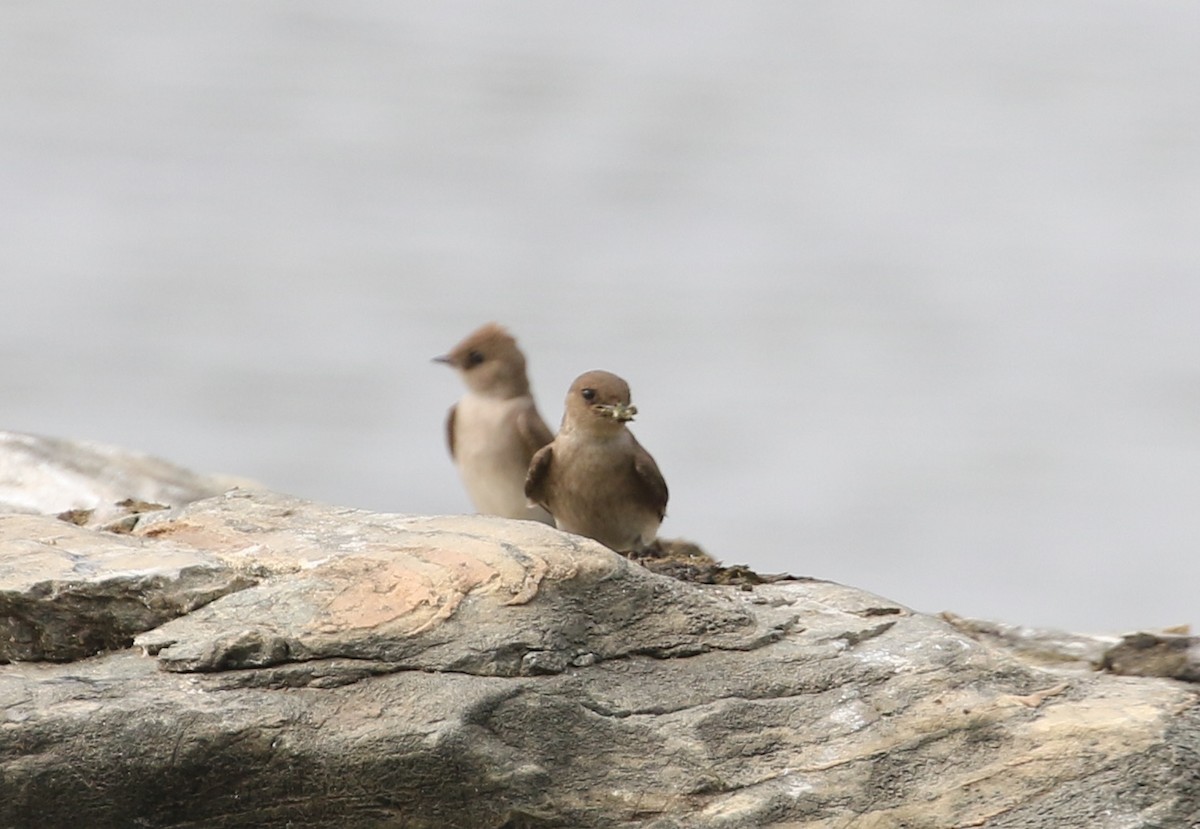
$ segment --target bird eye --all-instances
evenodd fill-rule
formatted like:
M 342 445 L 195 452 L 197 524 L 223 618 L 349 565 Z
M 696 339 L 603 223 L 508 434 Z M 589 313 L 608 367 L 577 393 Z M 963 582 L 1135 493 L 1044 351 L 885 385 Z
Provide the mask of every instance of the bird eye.
M 586 388 L 581 391 L 581 395 L 586 401 L 591 401 L 595 398 L 596 394 L 595 390 L 591 388 Z
M 467 355 L 465 362 L 465 366 L 469 368 L 477 365 L 484 361 L 484 355 L 476 350 L 472 350 Z

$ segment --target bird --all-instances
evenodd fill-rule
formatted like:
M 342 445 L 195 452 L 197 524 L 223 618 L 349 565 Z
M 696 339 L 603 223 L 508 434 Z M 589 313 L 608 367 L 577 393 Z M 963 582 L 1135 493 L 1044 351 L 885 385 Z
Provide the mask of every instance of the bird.
M 497 323 L 488 323 L 472 332 L 445 354 L 433 360 L 454 367 L 466 385 L 466 392 L 449 411 L 446 421 L 446 436 L 448 447 L 469 497 L 477 512 L 510 518 L 540 521 L 552 525 L 554 520 L 544 508 L 529 503 L 524 493 L 524 482 L 533 454 L 553 439 L 553 434 L 537 410 L 526 372 L 526 360 L 512 335 Z
M 593 370 L 576 377 L 566 396 L 564 415 L 557 436 L 533 456 L 523 488 L 530 501 L 544 507 L 554 518 L 557 528 L 594 539 L 620 553 L 644 553 L 654 542 L 668 503 L 668 487 L 654 459 L 640 444 L 626 425 L 636 414 L 627 382 L 609 371 Z

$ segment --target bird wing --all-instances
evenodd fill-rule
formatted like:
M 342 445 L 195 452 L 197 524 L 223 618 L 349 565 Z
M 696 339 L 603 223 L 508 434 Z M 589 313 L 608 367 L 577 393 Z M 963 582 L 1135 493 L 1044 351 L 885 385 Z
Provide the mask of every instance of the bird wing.
M 553 444 L 548 444 L 536 452 L 533 457 L 525 480 L 524 491 L 530 501 L 543 507 L 549 509 L 545 495 L 545 486 L 553 459 Z
M 447 443 L 451 457 L 455 459 L 455 428 L 457 403 L 449 409 L 445 427 Z
M 530 456 L 534 454 L 553 440 L 554 436 L 549 429 L 532 403 L 528 408 L 524 409 L 517 415 L 516 422 L 517 428 Z
M 646 496 L 654 507 L 660 520 L 665 516 L 668 499 L 668 487 L 652 456 L 638 443 L 634 458 L 634 470 Z

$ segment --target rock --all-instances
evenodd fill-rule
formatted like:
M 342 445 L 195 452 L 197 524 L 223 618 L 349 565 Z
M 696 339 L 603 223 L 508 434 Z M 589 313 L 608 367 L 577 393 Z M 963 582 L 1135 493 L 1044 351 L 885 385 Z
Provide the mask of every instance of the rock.
M 1121 640 L 1119 636 L 1076 634 L 1057 630 L 1036 628 L 987 620 L 965 618 L 949 612 L 944 612 L 939 616 L 951 625 L 975 639 L 1010 651 L 1024 659 L 1037 665 L 1097 669 L 1103 666 L 1105 653 Z
M 1184 827 L 1200 823 L 1200 714 L 1194 687 L 1171 679 L 1113 676 L 1060 663 L 1033 664 L 998 637 L 975 639 L 949 623 L 852 588 L 815 580 L 701 586 L 658 575 L 591 542 L 533 523 L 488 518 L 382 515 L 315 504 L 263 491 L 235 492 L 142 516 L 129 535 L 38 517 L 0 523 L 0 549 L 15 550 L 8 566 L 28 584 L 72 582 L 85 594 L 130 577 L 132 560 L 157 559 L 167 573 L 193 568 L 237 582 L 135 635 L 98 644 L 106 651 L 67 663 L 20 661 L 0 666 L 0 827 L 74 827 L 586 827 L 734 829 L 738 827 Z M 72 640 L 65 612 L 25 613 L 47 653 Z M 62 557 L 45 549 L 47 527 L 62 531 Z
M 107 650 L 131 647 L 134 635 L 201 606 L 218 597 L 250 585 L 251 581 L 223 564 L 214 556 L 193 548 L 95 532 L 45 515 L 0 515 L 0 662 L 40 660 L 65 661 L 80 659 Z
M 203 476 L 152 456 L 87 441 L 75 441 L 20 433 L 0 431 L 0 513 L 8 512 L 49 514 L 74 513 L 74 523 L 88 523 L 92 518 L 90 512 L 100 510 L 99 520 L 105 518 L 117 502 L 128 500 L 147 504 L 178 505 L 218 494 L 236 486 L 249 486 L 251 482 L 226 476 Z
M 1147 632 L 1139 632 L 1124 636 L 1119 644 L 1112 646 L 1104 654 L 1100 664 L 1103 668 L 1117 674 L 1136 676 L 1150 676 L 1167 677 L 1194 682 L 1200 682 L 1200 637 L 1174 634 Z
M 599 554 L 595 544 L 540 524 L 489 517 L 423 517 L 384 515 L 314 504 L 270 493 L 238 492 L 146 520 L 136 531 L 139 536 L 199 546 L 214 553 L 229 567 L 263 577 L 259 584 L 139 636 L 135 643 L 156 656 L 167 671 L 209 671 L 342 657 L 391 663 L 397 668 L 508 676 L 530 673 L 558 673 L 584 655 L 610 660 L 636 653 L 665 657 L 698 653 L 715 648 L 752 648 L 783 633 L 758 619 L 742 602 L 700 593 L 675 580 L 654 578 L 623 557 Z
M 944 611 L 940 617 L 959 630 L 980 641 L 992 643 L 1010 650 L 1024 659 L 1041 665 L 1102 670 L 1125 676 L 1162 677 L 1200 683 L 1200 638 L 1190 635 L 1187 625 L 1160 631 L 1141 631 L 1121 636 L 1077 634 L 961 617 Z
M 236 479 L 198 475 L 161 459 L 98 444 L 0 431 L 0 537 L 6 540 L 0 548 L 0 663 L 15 660 L 70 661 L 131 644 L 134 635 L 252 583 L 204 551 L 84 531 L 81 526 L 97 527 L 127 534 L 144 515 L 224 492 Z

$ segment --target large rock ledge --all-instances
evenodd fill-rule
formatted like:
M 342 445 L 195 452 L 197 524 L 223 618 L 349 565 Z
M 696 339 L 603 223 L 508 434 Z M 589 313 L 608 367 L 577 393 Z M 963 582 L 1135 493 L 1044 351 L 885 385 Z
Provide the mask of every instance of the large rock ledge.
M 7 827 L 744 827 L 1187 827 L 1200 824 L 1200 716 L 1194 685 L 1170 679 L 1116 676 L 1040 655 L 1034 664 L 998 630 L 923 615 L 862 591 L 814 580 L 742 587 L 694 585 L 659 576 L 594 544 L 532 523 L 485 518 L 382 515 L 316 504 L 261 490 L 237 491 L 137 516 L 128 535 L 33 514 L 0 519 L 0 760 L 0 826 Z

